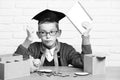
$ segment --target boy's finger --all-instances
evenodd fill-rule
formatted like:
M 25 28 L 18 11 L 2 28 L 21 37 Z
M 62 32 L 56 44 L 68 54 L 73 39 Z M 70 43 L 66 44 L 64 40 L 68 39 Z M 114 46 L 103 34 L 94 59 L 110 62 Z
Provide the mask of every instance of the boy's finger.
M 27 35 L 28 36 L 30 36 L 30 34 L 28 30 L 29 29 L 26 29 Z
M 29 37 L 31 37 L 34 33 L 35 32 L 34 29 L 27 26 L 26 29 L 28 38 Z
M 91 26 L 89 22 L 83 22 L 82 25 L 82 27 L 86 29 L 88 32 L 89 28 L 91 31 Z
M 40 59 L 34 59 L 33 63 L 36 65 L 39 65 L 41 63 Z

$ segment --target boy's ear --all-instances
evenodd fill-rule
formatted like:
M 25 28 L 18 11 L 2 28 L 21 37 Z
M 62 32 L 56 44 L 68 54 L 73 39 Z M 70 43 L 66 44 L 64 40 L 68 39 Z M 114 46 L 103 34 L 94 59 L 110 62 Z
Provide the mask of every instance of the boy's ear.
M 39 32 L 36 32 L 36 36 L 37 34 L 38 38 L 41 38 L 41 35 L 40 37 Z
M 62 32 L 62 30 L 59 30 L 58 35 L 58 37 L 60 37 Z

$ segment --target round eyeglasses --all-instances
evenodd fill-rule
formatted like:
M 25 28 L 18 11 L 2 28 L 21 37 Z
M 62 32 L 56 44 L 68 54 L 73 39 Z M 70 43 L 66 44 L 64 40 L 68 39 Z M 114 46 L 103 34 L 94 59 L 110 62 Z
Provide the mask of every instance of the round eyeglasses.
M 49 32 L 41 31 L 38 33 L 42 36 L 47 36 L 48 33 L 50 36 L 55 36 L 58 31 L 51 31 Z

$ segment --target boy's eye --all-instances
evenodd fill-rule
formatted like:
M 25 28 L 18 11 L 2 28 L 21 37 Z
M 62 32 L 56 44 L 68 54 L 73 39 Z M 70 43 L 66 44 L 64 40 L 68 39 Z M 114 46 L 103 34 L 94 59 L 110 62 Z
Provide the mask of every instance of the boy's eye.
M 41 31 L 40 34 L 46 34 L 46 32 Z
M 52 35 L 54 35 L 58 32 L 56 31 L 50 31 L 51 36 Z
M 50 33 L 55 33 L 57 31 L 50 31 Z
M 41 31 L 39 32 L 42 36 L 46 36 L 48 34 L 52 36 L 56 35 L 57 31 L 51 31 L 49 32 Z

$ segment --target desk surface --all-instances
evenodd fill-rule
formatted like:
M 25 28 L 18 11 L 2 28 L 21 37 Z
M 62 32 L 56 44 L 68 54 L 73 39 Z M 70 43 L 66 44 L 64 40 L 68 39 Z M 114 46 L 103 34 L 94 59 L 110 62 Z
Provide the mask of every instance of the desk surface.
M 102 75 L 94 75 L 90 74 L 85 76 L 81 76 L 73 77 L 75 76 L 74 73 L 77 72 L 81 72 L 81 69 L 68 67 L 57 67 L 59 68 L 53 67 L 44 67 L 44 69 L 50 69 L 57 72 L 61 72 L 62 74 L 66 74 L 70 76 L 65 77 L 55 76 L 51 75 L 53 76 L 40 75 L 40 74 L 36 72 L 37 73 L 33 73 L 29 76 L 19 78 L 13 79 L 11 80 L 120 80 L 120 67 L 107 67 L 106 70 L 106 74 Z

